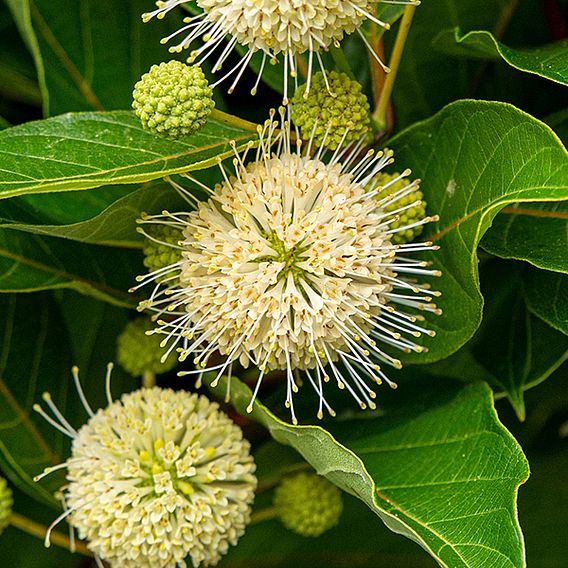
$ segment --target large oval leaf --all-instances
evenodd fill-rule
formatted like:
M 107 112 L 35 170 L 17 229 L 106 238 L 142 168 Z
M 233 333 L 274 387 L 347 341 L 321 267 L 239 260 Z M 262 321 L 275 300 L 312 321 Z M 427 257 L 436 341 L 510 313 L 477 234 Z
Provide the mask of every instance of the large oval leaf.
M 540 268 L 560 272 L 568 273 L 568 201 L 553 203 L 529 203 L 505 208 L 497 216 L 481 242 L 481 246 L 490 253 L 500 257 L 527 261 Z
M 218 156 L 225 157 L 232 153 L 229 140 L 241 144 L 257 135 L 210 119 L 205 127 L 193 135 L 179 140 L 173 140 L 153 134 L 143 129 L 135 114 L 124 110 L 105 113 L 87 113 L 67 114 L 42 121 L 32 122 L 0 132 L 0 199 L 19 195 L 46 192 L 88 189 L 108 184 L 140 183 L 175 173 L 205 168 L 214 165 Z
M 390 529 L 419 542 L 442 566 L 483 568 L 487 566 L 516 568 L 524 565 L 524 544 L 517 520 L 515 503 L 517 487 L 528 478 L 528 465 L 519 446 L 499 422 L 493 408 L 491 391 L 484 383 L 462 386 L 440 380 L 437 384 L 420 381 L 404 384 L 394 396 L 394 405 L 385 405 L 382 417 L 361 413 L 355 418 L 330 422 L 331 433 L 318 426 L 292 426 L 280 420 L 259 402 L 255 402 L 252 417 L 266 426 L 277 441 L 294 447 L 317 471 L 346 491 L 358 497 L 380 517 Z M 243 414 L 251 398 L 251 390 L 234 378 L 231 385 L 232 402 Z M 218 387 L 224 393 L 224 385 Z
M 136 221 L 142 212 L 159 213 L 165 209 L 176 211 L 187 207 L 187 203 L 171 185 L 161 179 L 141 185 L 111 186 L 77 193 L 46 193 L 22 196 L 3 201 L 0 210 L 0 228 L 9 228 L 36 234 L 59 237 L 86 243 L 127 248 L 143 248 L 143 236 L 136 231 L 137 225 Z M 193 173 L 193 176 L 208 187 L 214 187 L 222 178 L 221 170 L 217 167 Z M 196 195 L 204 193 L 193 184 L 189 184 Z
M 439 317 L 432 316 L 429 323 L 439 336 L 425 341 L 430 353 L 410 357 L 415 362 L 434 361 L 445 357 L 456 350 L 470 338 L 480 324 L 482 312 L 482 297 L 479 290 L 476 251 L 479 241 L 500 209 L 517 201 L 557 201 L 568 199 L 568 162 L 566 150 L 550 128 L 508 104 L 473 101 L 461 101 L 450 105 L 433 117 L 410 128 L 391 141 L 398 167 L 411 167 L 414 175 L 421 178 L 429 213 L 439 215 L 441 220 L 429 226 L 424 238 L 433 240 L 442 247 L 438 252 L 429 253 L 429 257 L 444 274 L 432 284 L 443 293 L 438 303 L 445 313 Z
M 401 538 L 387 529 L 376 515 L 359 500 L 345 493 L 342 494 L 344 506 L 338 525 L 316 538 L 306 538 L 287 529 L 277 517 L 271 520 L 262 519 L 264 515 L 271 512 L 275 484 L 282 478 L 302 470 L 311 469 L 296 451 L 270 440 L 255 451 L 254 458 L 257 466 L 256 475 L 259 481 L 259 490 L 256 497 L 251 523 L 236 547 L 232 547 L 219 564 L 219 568 L 245 568 L 250 567 L 275 568 L 288 568 L 292 566 L 316 568 L 362 568 L 390 566 L 409 568 L 431 568 L 437 565 L 415 543 Z
M 556 329 L 567 335 L 568 335 L 568 274 L 556 273 L 542 270 L 528 269 L 524 284 L 525 297 L 530 310 L 544 321 Z
M 525 49 L 513 49 L 496 40 L 494 36 L 488 31 L 474 31 L 463 34 L 459 27 L 452 30 L 444 30 L 433 40 L 433 46 L 444 53 L 464 57 L 487 59 L 502 59 L 516 69 L 537 75 L 562 84 L 568 85 L 568 58 L 566 54 L 568 49 L 568 40 L 564 40 L 537 48 Z
M 157 181 L 146 184 L 113 201 L 100 212 L 87 219 L 67 224 L 38 223 L 38 218 L 29 218 L 29 222 L 0 218 L 0 228 L 8 228 L 35 234 L 59 237 L 86 243 L 127 248 L 142 248 L 143 236 L 136 231 L 136 222 L 141 212 L 158 213 L 165 209 L 176 210 L 185 203 L 171 186 L 161 181 Z M 79 197 L 75 194 L 45 194 L 40 197 L 75 198 L 67 200 L 72 209 L 79 213 L 85 200 L 86 194 L 97 193 L 101 190 L 82 192 Z M 11 203 L 24 198 L 16 198 L 4 202 L 2 209 L 10 209 Z M 32 198 L 37 201 L 39 196 L 35 194 Z
M 530 279 L 520 263 L 506 262 L 494 259 L 484 264 L 481 274 L 482 293 L 486 299 L 483 321 L 473 338 L 453 355 L 428 367 L 428 371 L 440 376 L 453 377 L 462 381 L 474 381 L 485 380 L 499 393 L 505 393 L 521 421 L 525 418 L 524 392 L 545 380 L 568 358 L 568 338 L 564 335 L 528 311 L 523 294 L 523 287 L 526 295 Z M 553 315 L 563 305 L 560 298 L 555 301 L 554 295 L 547 290 L 543 295 L 545 310 Z M 532 269 L 535 273 L 554 274 L 549 272 Z

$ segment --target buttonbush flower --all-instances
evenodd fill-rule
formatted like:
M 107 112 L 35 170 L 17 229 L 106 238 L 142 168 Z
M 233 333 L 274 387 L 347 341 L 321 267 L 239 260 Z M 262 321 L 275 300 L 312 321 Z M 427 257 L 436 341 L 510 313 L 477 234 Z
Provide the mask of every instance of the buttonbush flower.
M 144 265 L 150 272 L 168 265 L 174 264 L 181 259 L 181 248 L 176 244 L 183 239 L 183 231 L 175 227 L 171 227 L 166 225 L 154 225 L 146 228 L 143 232 L 145 236 L 143 248 L 144 258 Z M 162 278 L 166 278 L 169 274 L 165 274 Z
M 47 421 L 72 439 L 71 457 L 63 464 L 46 470 L 37 480 L 57 469 L 66 468 L 68 484 L 64 488 L 65 511 L 48 529 L 45 543 L 49 545 L 52 528 L 65 517 L 97 556 L 120 568 L 172 568 L 186 566 L 185 559 L 189 555 L 194 567 L 215 565 L 243 533 L 250 518 L 250 509 L 256 486 L 255 465 L 240 429 L 213 403 L 203 396 L 154 387 L 125 394 L 117 402 L 110 399 L 110 364 L 106 382 L 108 406 L 95 412 L 90 408 L 79 383 L 78 370 L 74 367 L 73 376 L 81 399 L 89 416 L 87 423 L 77 431 L 63 416 L 47 393 L 43 396 L 51 416 L 37 404 L 35 408 Z
M 341 492 L 338 488 L 326 479 L 314 473 L 301 472 L 283 479 L 274 491 L 274 505 L 278 517 L 286 528 L 303 536 L 310 537 L 317 537 L 338 524 L 343 508 L 343 502 Z
M 302 139 L 309 140 L 313 135 L 314 143 L 320 147 L 325 141 L 325 145 L 328 149 L 335 150 L 340 143 L 358 140 L 368 132 L 371 118 L 369 104 L 360 84 L 343 73 L 331 71 L 326 80 L 322 72 L 315 73 L 312 83 L 312 88 L 308 96 L 304 97 L 306 85 L 300 86 L 295 92 L 292 100 L 291 117 L 295 125 L 299 127 Z M 329 91 L 325 85 L 325 79 L 328 83 Z
M 183 230 L 184 237 L 175 246 L 181 249 L 181 259 L 137 279 L 141 286 L 155 282 L 148 299 L 141 302 L 138 308 L 153 310 L 164 345 L 170 344 L 166 354 L 177 348 L 181 362 L 191 355 L 196 371 L 182 371 L 180 375 L 217 371 L 213 385 L 238 362 L 245 367 L 255 365 L 260 371 L 249 408 L 249 412 L 267 370 L 285 369 L 287 380 L 286 405 L 296 423 L 292 397 L 302 384 L 301 371 L 319 396 L 318 418 L 323 416 L 323 407 L 334 414 L 324 395 L 324 383 L 333 379 L 340 389 L 347 389 L 362 408 L 375 408 L 375 393 L 367 382 L 397 386 L 384 374 L 380 362 L 400 369 L 402 363 L 391 354 L 391 348 L 419 352 L 426 351 L 415 340 L 423 334 L 435 335 L 420 324 L 422 311 L 441 312 L 431 301 L 440 294 L 415 279 L 424 275 L 440 275 L 438 271 L 429 269 L 430 263 L 408 257 L 406 253 L 437 249 L 431 242 L 395 245 L 392 236 L 437 218 L 427 216 L 406 226 L 392 227 L 402 213 L 418 204 L 408 203 L 387 212 L 386 208 L 416 191 L 417 181 L 406 183 L 393 194 L 375 200 L 378 190 L 368 183 L 392 160 L 392 151 L 361 151 L 364 141 L 348 146 L 340 145 L 332 155 L 324 159 L 322 147 L 312 155 L 312 139 L 302 152 L 300 140 L 293 149 L 289 124 L 283 117 L 281 131 L 275 121 L 268 121 L 260 130 L 255 160 L 245 163 L 252 144 L 240 155 L 233 142 L 235 175 L 230 177 L 221 164 L 224 182 L 211 189 L 188 176 L 211 194 L 208 201 L 200 202 L 188 191 L 175 184 L 193 206 L 190 211 L 141 217 L 141 226 L 165 225 Z M 379 189 L 408 177 L 408 169 Z M 220 364 L 212 356 L 217 353 L 225 357 Z
M 159 340 L 153 335 L 146 333 L 154 328 L 153 322 L 146 318 L 138 318 L 128 323 L 117 339 L 117 359 L 120 364 L 127 372 L 136 377 L 142 376 L 146 373 L 161 374 L 171 370 L 177 365 L 177 359 L 173 355 L 162 361 L 164 350 L 160 345 Z
M 196 4 L 203 12 L 197 16 L 184 18 L 185 26 L 161 41 L 165 43 L 178 35 L 184 38 L 169 50 L 178 53 L 189 47 L 193 40 L 202 37 L 204 44 L 190 53 L 189 62 L 198 61 L 198 65 L 218 50 L 218 54 L 213 64 L 213 71 L 219 71 L 231 52 L 238 44 L 246 48 L 245 54 L 216 84 L 230 76 L 236 75 L 228 91 L 232 92 L 254 54 L 260 51 L 262 58 L 257 82 L 251 92 L 255 93 L 267 61 L 274 62 L 282 54 L 284 65 L 284 100 L 287 101 L 288 75 L 297 76 L 298 56 L 307 54 L 307 78 L 306 95 L 310 88 L 310 80 L 315 58 L 323 71 L 324 65 L 320 54 L 333 46 L 338 46 L 344 35 L 357 32 L 382 66 L 386 68 L 374 51 L 360 28 L 363 22 L 368 19 L 385 28 L 389 28 L 389 24 L 378 19 L 373 13 L 378 3 L 404 3 L 417 4 L 416 0 L 207 0 L 196 0 Z M 155 17 L 162 18 L 172 9 L 190 0 L 158 0 L 157 9 L 142 16 L 146 22 Z
M 189 66 L 176 60 L 172 60 L 158 65 L 153 65 L 148 72 L 144 74 L 134 87 L 132 107 L 146 129 L 174 138 L 190 135 L 204 126 L 214 106 L 212 95 L 212 89 L 209 85 L 201 68 L 197 66 Z
M 12 512 L 13 500 L 12 492 L 7 483 L 6 479 L 0 476 L 0 534 L 4 531 L 9 524 L 9 520 Z
M 423 219 L 426 215 L 426 203 L 423 199 L 423 195 L 417 182 L 415 187 L 415 191 L 400 200 L 385 207 L 385 211 L 390 212 L 399 209 L 401 205 L 407 205 L 413 203 L 412 207 L 397 215 L 397 219 L 392 222 L 392 228 L 404 227 L 410 227 L 393 234 L 392 241 L 396 244 L 401 244 L 411 242 L 422 233 L 424 226 L 420 224 L 416 225 L 415 222 Z M 387 173 L 379 173 L 373 181 L 378 191 L 376 199 L 382 199 L 394 193 L 403 188 L 406 182 L 400 178 L 400 173 L 385 174 Z

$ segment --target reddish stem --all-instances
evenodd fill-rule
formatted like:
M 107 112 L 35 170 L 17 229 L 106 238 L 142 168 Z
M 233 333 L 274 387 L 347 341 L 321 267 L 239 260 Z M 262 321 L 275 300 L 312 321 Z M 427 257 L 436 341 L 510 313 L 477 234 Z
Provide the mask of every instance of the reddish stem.
M 563 15 L 557 0 L 541 0 L 541 3 L 549 28 L 552 41 L 559 41 L 567 36 L 567 27 L 565 18 Z

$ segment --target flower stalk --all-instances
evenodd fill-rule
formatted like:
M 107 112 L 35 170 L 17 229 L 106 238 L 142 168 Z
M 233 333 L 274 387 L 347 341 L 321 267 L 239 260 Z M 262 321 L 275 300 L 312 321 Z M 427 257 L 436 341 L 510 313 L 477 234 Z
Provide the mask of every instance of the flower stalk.
M 277 511 L 275 507 L 271 507 L 255 511 L 251 516 L 250 526 L 258 523 L 271 520 L 277 517 Z
M 393 88 L 408 35 L 417 5 L 418 4 L 408 4 L 405 7 L 389 64 L 390 70 L 386 77 L 373 117 L 374 124 L 378 130 L 385 130 L 387 126 L 387 115 Z
M 10 517 L 10 525 L 32 536 L 39 538 L 43 540 L 47 531 L 47 527 L 28 518 L 17 513 L 12 513 Z M 77 552 L 86 556 L 92 557 L 93 555 L 82 542 L 76 542 L 72 543 L 68 536 L 52 530 L 50 542 L 71 552 Z
M 258 124 L 241 118 L 222 111 L 216 108 L 213 108 L 210 114 L 210 118 L 216 121 L 221 123 L 248 131 L 252 132 L 257 133 L 258 129 Z
M 145 388 L 151 388 L 155 386 L 156 384 L 156 376 L 154 372 L 150 371 L 145 371 L 142 377 L 142 386 Z

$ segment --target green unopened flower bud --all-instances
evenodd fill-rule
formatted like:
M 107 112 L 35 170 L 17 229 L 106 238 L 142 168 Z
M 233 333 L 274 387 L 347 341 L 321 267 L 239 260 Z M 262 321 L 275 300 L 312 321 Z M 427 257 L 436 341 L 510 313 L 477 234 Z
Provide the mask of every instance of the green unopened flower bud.
M 147 335 L 146 332 L 155 328 L 154 324 L 146 318 L 139 318 L 128 323 L 117 339 L 117 360 L 124 369 L 135 377 L 141 376 L 147 373 L 161 374 L 169 371 L 177 365 L 175 354 L 169 354 L 166 360 L 162 363 L 161 359 L 166 352 L 166 348 L 160 345 L 162 336 L 158 334 Z
M 143 126 L 151 131 L 175 138 L 194 133 L 204 125 L 214 105 L 212 97 L 212 91 L 203 72 L 199 66 L 189 66 L 176 60 L 172 60 L 158 65 L 153 65 L 148 72 L 144 74 L 134 87 L 132 105 Z
M 178 228 L 165 225 L 151 224 L 144 227 L 144 232 L 150 236 L 145 238 L 143 250 L 144 256 L 144 266 L 148 268 L 150 273 L 157 270 L 176 263 L 182 258 L 181 250 L 177 247 L 178 243 L 184 239 L 183 232 Z M 156 282 L 161 282 L 168 278 L 178 271 L 167 272 L 165 275 L 156 278 Z
M 12 512 L 13 500 L 12 492 L 4 478 L 0 477 L 0 535 L 4 530 L 8 526 L 10 517 Z
M 314 473 L 302 472 L 283 479 L 275 491 L 274 498 L 274 504 L 278 516 L 286 528 L 303 536 L 310 537 L 316 537 L 327 531 L 338 523 L 343 509 L 343 502 L 340 490 L 326 479 Z
M 300 86 L 295 92 L 292 101 L 291 117 L 293 121 L 300 129 L 301 138 L 308 141 L 313 134 L 314 143 L 318 146 L 324 144 L 327 149 L 335 150 L 341 142 L 345 134 L 345 142 L 359 139 L 367 133 L 370 121 L 370 109 L 368 101 L 358 82 L 350 79 L 346 74 L 332 71 L 327 74 L 329 86 L 329 91 L 326 85 L 323 73 L 319 72 L 313 76 L 308 96 L 304 97 L 306 85 Z
M 414 223 L 423 219 L 426 215 L 426 203 L 423 199 L 423 195 L 417 184 L 414 191 L 390 204 L 385 207 L 386 212 L 394 211 L 418 201 L 421 203 L 396 214 L 399 218 L 390 224 L 390 229 L 397 229 Z M 399 173 L 388 174 L 386 173 L 379 173 L 372 182 L 375 188 L 378 192 L 376 198 L 380 200 L 399 191 L 410 183 L 407 179 L 403 178 L 389 186 L 381 189 L 381 187 L 400 175 Z M 423 229 L 423 225 L 419 225 L 402 231 L 397 232 L 392 235 L 392 242 L 395 244 L 403 244 L 412 241 L 422 233 Z

